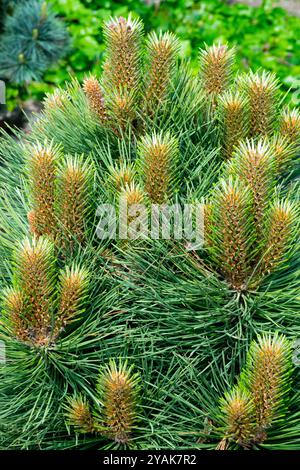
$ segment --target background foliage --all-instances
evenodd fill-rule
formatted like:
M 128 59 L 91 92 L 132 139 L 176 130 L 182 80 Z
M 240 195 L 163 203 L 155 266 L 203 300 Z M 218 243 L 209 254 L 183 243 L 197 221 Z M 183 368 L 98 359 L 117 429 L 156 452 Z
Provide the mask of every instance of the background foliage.
M 28 93 L 27 86 L 33 81 L 42 81 L 45 71 L 53 66 L 67 52 L 69 37 L 63 22 L 58 19 L 56 14 L 50 9 L 48 3 L 41 0 L 19 1 L 0 0 L 0 78 L 9 83 L 7 100 L 11 108 L 14 107 L 14 99 L 21 102 L 25 99 Z
M 190 0 L 164 0 L 159 7 L 140 0 L 124 0 L 120 1 L 100 0 L 52 0 L 54 10 L 65 19 L 72 37 L 72 48 L 67 58 L 46 74 L 44 83 L 34 83 L 31 88 L 33 95 L 39 97 L 54 86 L 63 84 L 70 74 L 74 74 L 80 80 L 88 70 L 99 73 L 104 48 L 101 24 L 112 15 L 125 16 L 130 12 L 143 18 L 147 31 L 160 29 L 164 31 L 171 30 L 179 36 L 182 41 L 181 57 L 190 57 L 195 66 L 198 50 L 205 42 L 209 45 L 219 39 L 237 47 L 237 57 L 239 67 L 256 69 L 262 67 L 274 71 L 278 75 L 286 90 L 291 89 L 293 105 L 299 105 L 300 97 L 298 91 L 300 80 L 300 57 L 297 53 L 300 48 L 300 40 L 298 32 L 300 28 L 300 18 L 291 16 L 282 8 L 274 7 L 272 1 L 263 1 L 261 7 L 252 7 L 242 4 L 231 4 L 223 0 L 196 1 Z

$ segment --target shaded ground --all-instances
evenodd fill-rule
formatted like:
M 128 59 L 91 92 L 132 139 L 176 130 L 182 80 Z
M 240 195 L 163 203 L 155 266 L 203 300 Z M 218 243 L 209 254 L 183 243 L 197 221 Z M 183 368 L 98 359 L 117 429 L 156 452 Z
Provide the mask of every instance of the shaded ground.
M 20 107 L 16 107 L 12 112 L 7 111 L 3 105 L 0 105 L 0 130 L 4 129 L 8 132 L 10 132 L 7 126 L 11 127 L 15 127 L 22 128 L 25 132 L 29 131 L 29 120 L 34 120 L 41 110 L 41 103 L 37 101 L 32 100 L 28 100 L 23 104 L 22 109 Z

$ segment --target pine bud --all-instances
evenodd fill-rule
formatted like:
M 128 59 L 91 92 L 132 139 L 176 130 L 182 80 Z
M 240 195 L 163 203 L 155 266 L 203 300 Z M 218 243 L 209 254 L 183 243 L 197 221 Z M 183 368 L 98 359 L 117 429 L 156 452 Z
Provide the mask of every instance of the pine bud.
M 134 182 L 135 174 L 135 173 L 134 169 L 130 165 L 123 163 L 120 164 L 110 168 L 110 173 L 109 177 L 111 184 L 112 182 L 113 189 L 119 192 L 128 185 L 129 185 Z
M 30 195 L 32 211 L 28 216 L 31 227 L 35 235 L 47 235 L 54 239 L 56 232 L 56 222 L 54 206 L 55 202 L 56 184 L 56 179 L 57 163 L 60 157 L 60 149 L 51 144 L 44 147 L 38 144 L 31 148 L 28 163 L 28 170 L 30 185 Z
M 24 341 L 28 340 L 29 332 L 28 328 L 30 327 L 28 320 L 28 302 L 26 297 L 24 293 L 21 289 L 17 288 L 9 288 L 4 291 L 3 296 L 3 315 L 1 323 L 5 326 L 10 334 L 18 338 L 19 340 Z
M 104 429 L 103 434 L 110 439 L 120 443 L 128 443 L 137 420 L 137 404 L 139 393 L 139 375 L 133 372 L 133 367 L 128 367 L 126 361 L 124 364 L 120 361 L 118 365 L 112 360 L 110 363 L 100 374 L 97 385 L 97 389 L 99 401 L 102 405 L 100 412 L 96 416 L 100 422 L 100 426 Z
M 265 229 L 264 230 L 265 236 L 262 242 L 262 258 L 260 266 L 260 274 L 268 274 L 276 269 L 284 262 L 295 233 L 296 221 L 298 216 L 296 206 L 292 203 L 286 200 L 276 200 L 269 209 L 266 219 Z
M 28 212 L 27 217 L 29 226 L 29 230 L 31 234 L 38 237 L 40 235 L 41 235 L 38 231 L 36 222 L 35 211 L 32 210 Z
M 107 121 L 107 114 L 102 90 L 99 81 L 95 77 L 91 76 L 84 80 L 83 89 L 87 98 L 91 111 L 98 117 L 100 122 L 103 124 Z
M 158 36 L 155 32 L 151 32 L 147 40 L 148 62 L 148 69 L 146 72 L 146 80 L 145 103 L 146 111 L 148 115 L 153 116 L 157 112 L 157 108 L 167 96 L 172 76 L 172 72 L 175 65 L 176 57 L 179 50 L 179 43 L 177 38 L 171 33 L 160 33 Z
M 246 100 L 237 92 L 229 91 L 224 93 L 220 96 L 218 106 L 222 137 L 223 153 L 226 159 L 228 159 L 232 157 L 234 149 L 245 136 L 246 134 Z
M 144 215 L 140 212 L 139 207 L 133 207 L 142 204 L 145 200 L 145 195 L 139 186 L 133 182 L 121 189 L 120 194 L 120 202 L 122 205 L 122 211 L 120 214 L 120 221 L 121 225 L 129 238 L 134 239 L 142 235 L 139 231 L 140 224 L 138 223 L 137 227 L 131 227 L 129 224 L 136 220 L 137 214 L 139 214 L 139 221 L 141 221 L 141 216 Z M 143 218 L 143 222 L 147 222 Z
M 65 90 L 56 89 L 53 93 L 47 93 L 45 98 L 43 102 L 45 111 L 47 113 L 53 110 L 58 109 L 63 109 L 68 101 L 69 97 Z
M 238 81 L 243 91 L 248 102 L 249 110 L 249 137 L 266 136 L 272 132 L 276 116 L 278 101 L 277 95 L 278 89 L 278 81 L 274 74 L 264 71 L 260 73 L 255 73 L 251 72 L 240 77 Z
M 84 433 L 93 433 L 95 430 L 95 426 L 92 414 L 90 410 L 89 404 L 85 397 L 79 395 L 68 399 L 67 405 L 65 407 L 65 414 L 69 425 L 74 426 L 77 432 Z
M 235 179 L 230 176 L 228 180 L 222 179 L 215 190 L 211 202 L 209 224 L 206 230 L 206 239 L 210 255 L 222 274 L 234 289 L 244 289 L 246 281 L 249 275 L 250 264 L 251 258 L 250 254 L 253 226 L 253 218 L 251 213 L 252 203 L 252 198 L 250 189 L 238 179 Z
M 234 49 L 230 49 L 227 45 L 223 45 L 219 43 L 200 50 L 200 69 L 202 85 L 207 96 L 215 100 L 217 96 L 225 91 L 229 85 L 232 75 L 232 71 L 235 53 Z
M 275 334 L 274 336 L 266 335 L 260 336 L 257 341 L 252 343 L 248 354 L 246 367 L 242 374 L 241 380 L 247 387 L 251 394 L 253 402 L 255 420 L 257 424 L 256 441 L 266 437 L 264 432 L 272 423 L 276 419 L 280 418 L 284 411 L 286 398 L 290 388 L 289 380 L 292 368 L 291 353 L 291 346 L 288 340 L 283 336 Z
M 86 270 L 74 265 L 71 268 L 67 267 L 62 271 L 60 279 L 59 305 L 58 312 L 56 316 L 55 327 L 56 330 L 55 335 L 68 324 L 76 319 L 79 314 L 83 312 L 83 303 L 86 296 L 88 284 L 88 273 Z
M 230 161 L 227 167 L 228 172 L 238 178 L 251 189 L 253 202 L 253 214 L 256 232 L 258 237 L 260 237 L 263 227 L 265 211 L 268 205 L 274 187 L 276 170 L 274 156 L 272 149 L 267 140 L 260 140 L 256 142 L 252 140 L 248 140 L 241 142 L 234 154 L 234 158 Z
M 43 345 L 48 343 L 51 336 L 53 309 L 53 303 L 52 301 L 55 290 L 55 284 L 54 280 L 55 272 L 55 267 L 54 246 L 48 239 L 41 237 L 38 239 L 34 238 L 31 242 L 28 238 L 23 242 L 15 257 L 16 273 L 16 278 L 19 288 L 23 293 L 28 302 L 25 321 L 28 326 L 28 340 L 32 340 L 34 343 Z
M 296 109 L 289 110 L 287 109 L 283 112 L 280 125 L 280 133 L 287 138 L 288 142 L 296 147 L 300 146 L 300 115 L 299 111 L 295 108 Z
M 115 133 L 118 135 L 122 134 L 129 126 L 136 117 L 136 108 L 134 94 L 126 89 L 120 89 L 114 89 L 108 96 L 108 109 L 111 125 Z
M 75 243 L 85 243 L 87 226 L 92 205 L 93 175 L 93 168 L 79 156 L 67 157 L 60 167 L 58 177 L 58 219 L 60 226 L 60 241 L 63 246 L 73 247 Z
M 139 152 L 141 159 L 142 168 L 145 186 L 145 190 L 152 203 L 163 203 L 171 196 L 172 182 L 176 165 L 176 161 L 178 154 L 178 141 L 168 133 L 164 134 L 160 133 L 153 133 L 142 138 L 139 144 Z
M 255 434 L 254 411 L 254 406 L 250 394 L 245 390 L 240 387 L 235 387 L 233 390 L 225 394 L 225 396 L 221 401 L 221 407 L 223 426 L 223 432 L 226 440 L 232 441 L 246 448 L 248 447 Z
M 116 18 L 112 18 L 104 24 L 104 35 L 107 51 L 107 57 L 104 66 L 104 83 L 105 87 L 108 91 L 114 88 L 118 90 L 122 88 L 130 92 L 137 92 L 139 88 L 141 75 L 141 41 L 143 33 L 143 23 L 139 20 L 133 20 L 130 14 L 127 20 L 122 17 Z
M 297 154 L 297 151 L 294 145 L 289 142 L 288 138 L 284 136 L 279 134 L 275 134 L 270 140 L 270 144 L 272 149 L 275 161 L 276 167 L 276 171 L 277 175 L 289 169 L 290 164 Z
M 136 204 L 140 204 L 142 203 L 144 199 L 144 195 L 140 187 L 133 182 L 131 184 L 127 185 L 123 188 L 121 189 L 120 196 L 125 198 L 128 206 Z

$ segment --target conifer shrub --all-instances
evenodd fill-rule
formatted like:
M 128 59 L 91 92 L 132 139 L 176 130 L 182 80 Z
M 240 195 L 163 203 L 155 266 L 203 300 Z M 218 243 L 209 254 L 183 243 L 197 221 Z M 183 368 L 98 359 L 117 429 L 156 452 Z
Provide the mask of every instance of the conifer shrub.
M 69 39 L 67 31 L 63 24 L 51 10 L 46 2 L 39 0 L 17 0 L 13 1 L 7 0 L 2 0 L 0 7 L 1 11 L 0 28 L 0 77 L 20 85 L 25 86 L 30 82 L 34 80 L 39 80 L 47 70 L 63 56 L 69 43 Z
M 104 26 L 106 52 L 102 72 L 97 76 L 86 76 L 82 84 L 75 80 L 45 98 L 43 115 L 33 124 L 30 135 L 2 136 L 0 141 L 1 167 L 0 217 L 3 221 L 0 254 L 2 301 L 0 323 L 0 337 L 5 347 L 6 360 L 0 369 L 0 442 L 2 448 L 33 449 L 158 449 L 162 448 L 237 449 L 299 449 L 299 404 L 297 355 L 292 346 L 298 335 L 299 286 L 298 265 L 299 208 L 298 165 L 300 123 L 298 110 L 282 108 L 278 95 L 279 83 L 272 74 L 262 71 L 233 75 L 234 50 L 222 43 L 200 50 L 199 74 L 195 75 L 188 64 L 177 61 L 180 42 L 172 33 L 144 35 L 142 22 L 130 17 L 110 19 Z M 186 234 L 163 238 L 148 232 L 140 236 L 100 236 L 104 228 L 99 222 L 103 205 L 113 208 L 107 223 L 115 234 L 113 216 L 117 215 L 121 230 L 125 204 L 127 221 L 137 223 L 136 207 L 143 205 L 143 216 L 146 221 L 155 207 L 188 203 L 194 209 L 200 202 L 204 218 L 204 244 L 194 245 Z

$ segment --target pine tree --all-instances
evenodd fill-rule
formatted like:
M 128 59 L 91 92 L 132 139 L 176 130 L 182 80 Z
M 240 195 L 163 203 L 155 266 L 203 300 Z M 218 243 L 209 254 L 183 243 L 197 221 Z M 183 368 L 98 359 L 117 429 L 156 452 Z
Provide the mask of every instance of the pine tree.
M 200 71 L 194 75 L 189 66 L 176 61 L 180 41 L 170 33 L 150 34 L 145 41 L 142 22 L 132 16 L 109 19 L 104 26 L 106 50 L 102 72 L 97 76 L 86 76 L 82 84 L 75 80 L 46 97 L 42 114 L 22 140 L 4 134 L 0 141 L 1 169 L 0 230 L 0 279 L 2 296 L 0 320 L 0 339 L 5 343 L 7 360 L 0 372 L 0 447 L 10 449 L 147 449 L 151 448 L 188 449 L 299 449 L 299 370 L 293 367 L 292 341 L 298 336 L 299 284 L 298 268 L 299 212 L 299 186 L 296 161 L 299 154 L 298 111 L 282 109 L 278 100 L 278 80 L 267 72 L 249 72 L 238 78 L 233 75 L 234 49 L 219 43 L 200 51 Z M 124 200 L 129 224 L 159 218 L 153 209 L 184 206 L 197 216 L 200 203 L 204 205 L 204 245 L 189 238 L 189 231 L 163 238 L 150 232 L 139 238 L 119 236 Z M 170 231 L 175 225 L 176 213 L 170 223 Z

